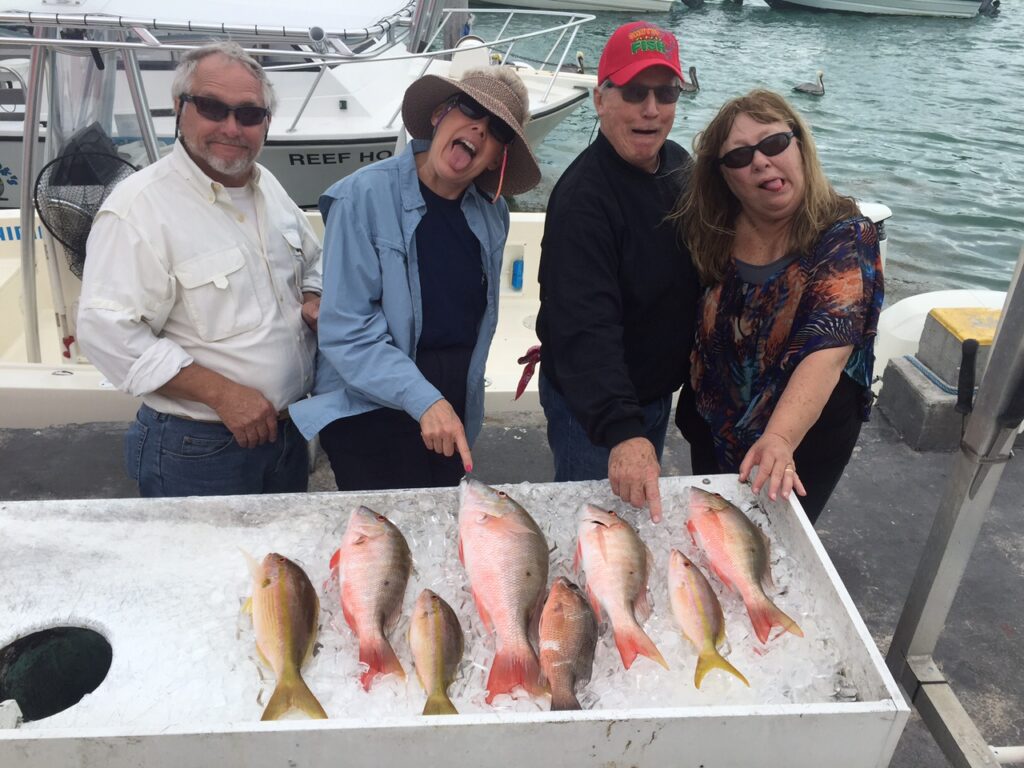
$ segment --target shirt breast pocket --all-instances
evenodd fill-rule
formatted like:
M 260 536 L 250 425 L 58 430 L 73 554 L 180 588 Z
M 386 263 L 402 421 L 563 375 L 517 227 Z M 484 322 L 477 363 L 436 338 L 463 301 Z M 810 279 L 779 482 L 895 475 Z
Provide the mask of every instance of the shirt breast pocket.
M 176 276 L 183 289 L 182 295 L 185 308 L 200 338 L 210 342 L 222 340 L 258 327 L 262 320 L 262 312 L 243 253 L 237 246 L 191 258 L 177 267 Z

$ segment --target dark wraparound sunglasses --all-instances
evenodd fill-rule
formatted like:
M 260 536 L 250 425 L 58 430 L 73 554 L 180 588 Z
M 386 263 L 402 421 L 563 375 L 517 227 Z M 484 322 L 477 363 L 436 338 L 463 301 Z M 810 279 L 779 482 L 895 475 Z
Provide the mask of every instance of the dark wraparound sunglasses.
M 268 108 L 256 106 L 243 106 L 231 107 L 216 99 L 186 94 L 182 94 L 179 98 L 184 102 L 193 104 L 200 115 L 206 119 L 216 122 L 222 122 L 227 119 L 228 115 L 233 113 L 237 122 L 242 126 L 251 127 L 260 124 L 271 115 Z
M 787 149 L 795 134 L 790 131 L 769 135 L 756 144 L 738 147 L 731 150 L 718 159 L 718 163 L 732 169 L 739 169 L 747 166 L 753 161 L 754 153 L 759 150 L 764 156 L 771 157 L 778 155 Z
M 506 145 L 512 143 L 516 136 L 514 129 L 481 105 L 481 104 L 467 95 L 461 93 L 452 97 L 449 102 L 453 107 L 457 106 L 460 112 L 472 120 L 488 119 L 487 127 L 489 132 L 501 143 Z
M 631 83 L 619 86 L 609 81 L 608 86 L 618 89 L 623 100 L 629 103 L 638 104 L 646 101 L 649 93 L 653 90 L 657 103 L 662 104 L 672 104 L 678 102 L 682 88 L 677 85 L 670 85 L 648 86 Z

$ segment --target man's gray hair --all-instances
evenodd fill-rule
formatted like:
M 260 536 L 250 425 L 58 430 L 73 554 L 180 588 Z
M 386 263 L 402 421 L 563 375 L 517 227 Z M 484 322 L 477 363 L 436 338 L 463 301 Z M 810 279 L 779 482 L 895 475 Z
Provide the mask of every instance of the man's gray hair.
M 220 55 L 247 68 L 254 77 L 260 82 L 263 92 L 264 105 L 270 110 L 271 114 L 275 113 L 277 101 L 273 87 L 261 65 L 237 43 L 233 41 L 222 41 L 203 46 L 189 51 L 183 56 L 176 69 L 172 87 L 172 98 L 177 99 L 184 94 L 191 94 L 194 75 L 200 61 L 211 55 Z

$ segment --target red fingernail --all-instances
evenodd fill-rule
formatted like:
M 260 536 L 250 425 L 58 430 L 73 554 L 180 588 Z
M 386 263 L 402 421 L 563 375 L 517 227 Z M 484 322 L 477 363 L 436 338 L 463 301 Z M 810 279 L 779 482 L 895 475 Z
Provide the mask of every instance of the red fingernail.
M 472 472 L 473 468 L 471 464 L 468 464 L 464 466 L 466 472 Z

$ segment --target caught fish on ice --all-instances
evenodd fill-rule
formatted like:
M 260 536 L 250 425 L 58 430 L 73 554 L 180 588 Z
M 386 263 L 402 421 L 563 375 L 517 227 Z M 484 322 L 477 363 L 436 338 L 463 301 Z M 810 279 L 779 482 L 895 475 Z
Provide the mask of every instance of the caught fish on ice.
M 319 599 L 308 577 L 302 568 L 280 554 L 270 552 L 261 563 L 245 553 L 253 581 L 252 595 L 248 604 L 251 608 L 258 652 L 261 658 L 275 673 L 276 687 L 262 715 L 262 720 L 276 720 L 292 710 L 298 710 L 315 719 L 327 719 L 327 714 L 301 676 L 301 668 L 312 652 L 317 633 L 319 617 Z
M 771 581 L 768 541 L 764 533 L 738 508 L 719 494 L 713 494 L 695 487 L 689 487 L 689 518 L 686 524 L 694 543 L 699 545 L 708 556 L 711 569 L 723 583 L 741 596 L 758 638 L 763 644 L 768 640 L 772 627 L 777 626 L 802 638 L 804 633 L 797 624 L 774 604 L 764 591 L 763 584 Z
M 412 651 L 417 678 L 428 695 L 422 715 L 459 714 L 448 694 L 448 689 L 454 680 L 464 651 L 464 635 L 458 619 L 450 605 L 431 590 L 425 588 L 417 598 L 409 627 L 409 641 Z
M 412 568 L 410 548 L 400 530 L 387 517 L 361 505 L 351 513 L 341 545 L 331 558 L 330 567 L 339 579 L 341 586 L 341 604 L 346 621 L 359 641 L 359 661 L 368 667 L 360 677 L 363 688 L 368 691 L 377 675 L 395 674 L 404 679 L 405 672 L 387 637 L 400 620 L 405 591 Z
M 597 621 L 592 609 L 578 586 L 562 576 L 555 580 L 542 610 L 539 629 L 540 661 L 541 670 L 551 689 L 551 711 L 580 710 L 581 706 L 576 694 L 576 689 L 590 681 L 598 636 Z
M 694 678 L 695 687 L 700 688 L 704 677 L 711 669 L 718 668 L 732 674 L 749 687 L 749 681 L 719 653 L 719 648 L 726 640 L 724 615 L 719 601 L 703 573 L 680 550 L 674 549 L 670 553 L 669 572 L 669 593 L 673 614 L 684 635 L 699 653 Z
M 479 615 L 487 631 L 497 634 L 497 650 L 486 684 L 488 704 L 499 694 L 511 693 L 519 685 L 532 696 L 540 696 L 546 690 L 540 681 L 539 661 L 529 638 L 529 627 L 538 619 L 548 575 L 548 545 L 538 525 L 525 509 L 509 496 L 467 476 L 460 485 L 459 528 L 459 555 L 468 575 L 472 593 Z
M 667 669 L 668 665 L 660 652 L 640 625 L 651 613 L 647 587 L 654 558 L 633 527 L 613 512 L 585 503 L 579 515 L 578 540 L 575 564 L 577 572 L 582 568 L 586 578 L 586 589 L 597 619 L 601 619 L 602 611 L 607 614 L 624 668 L 629 669 L 638 655 L 644 655 Z

